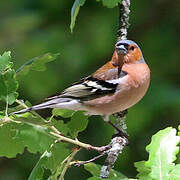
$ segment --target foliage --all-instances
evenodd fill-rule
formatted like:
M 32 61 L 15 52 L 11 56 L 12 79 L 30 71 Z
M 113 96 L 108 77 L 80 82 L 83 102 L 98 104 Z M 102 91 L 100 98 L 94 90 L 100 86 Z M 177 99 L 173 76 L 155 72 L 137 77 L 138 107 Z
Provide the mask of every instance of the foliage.
M 10 52 L 6 52 L 1 56 L 0 57 L 0 91 L 0 99 L 1 99 L 9 104 L 12 104 L 16 99 L 18 95 L 18 93 L 16 91 L 18 87 L 18 83 L 16 79 L 16 75 L 14 70 L 12 68 L 13 64 L 10 60 Z
M 5 156 L 9 158 L 15 157 L 18 153 L 22 154 L 26 146 L 27 150 L 32 153 L 37 153 L 38 151 L 41 155 L 40 159 L 34 168 L 28 180 L 39 179 L 43 179 L 43 175 L 44 169 L 50 169 L 52 173 L 51 179 L 53 179 L 55 173 L 62 162 L 69 154 L 70 152 L 66 143 L 60 142 L 54 144 L 55 138 L 50 133 L 50 126 L 55 128 L 65 135 L 68 135 L 73 138 L 77 137 L 79 132 L 83 131 L 86 127 L 88 122 L 87 117 L 81 112 L 75 112 L 70 110 L 60 109 L 62 110 L 53 109 L 53 116 L 60 116 L 64 118 L 71 118 L 71 121 L 65 124 L 62 120 L 58 120 L 58 121 L 53 118 L 49 119 L 49 121 L 44 119 L 36 113 L 30 113 L 28 112 L 23 114 L 17 115 L 8 116 L 5 112 L 1 112 L 1 118 L 0 137 L 1 141 L 0 156 Z M 55 59 L 58 54 L 52 54 L 48 53 L 40 57 L 35 58 L 29 61 L 19 68 L 16 72 L 12 67 L 10 52 L 2 54 L 0 61 L 0 68 L 1 76 L 3 76 L 1 83 L 5 84 L 0 93 L 0 97 L 7 96 L 11 96 L 8 94 L 16 94 L 17 87 L 13 89 L 14 84 L 18 84 L 16 78 L 16 74 L 21 73 L 21 76 L 27 74 L 30 69 L 42 71 L 46 69 L 44 64 Z M 1 99 L 7 101 L 11 104 L 15 101 L 26 108 L 26 104 L 17 100 L 14 95 L 13 100 L 8 101 L 10 99 L 3 98 Z M 10 77 L 6 75 L 11 70 L 14 74 Z M 14 111 L 19 108 L 10 108 L 11 113 Z M 81 126 L 77 125 L 80 121 Z M 58 173 L 62 173 L 59 170 Z M 7 91 L 7 95 L 5 94 Z
M 179 164 L 175 164 L 174 161 L 178 158 L 176 157 L 179 151 L 179 146 L 177 146 L 180 142 L 180 136 L 176 136 L 176 130 L 170 127 L 163 130 L 160 130 L 159 132 L 152 136 L 152 140 L 150 144 L 146 147 L 146 149 L 149 153 L 149 159 L 146 161 L 135 162 L 135 166 L 138 172 L 137 177 L 137 178 L 141 180 L 166 180 L 176 179 L 176 180 L 180 177 L 179 174 L 180 167 Z M 94 177 L 88 178 L 92 180 L 101 179 L 97 176 L 99 176 L 101 166 L 93 163 L 90 163 L 85 165 L 85 169 L 90 172 L 93 176 Z M 120 173 L 112 169 L 109 180 L 110 179 L 114 180 L 119 179 L 129 179 Z
M 46 69 L 46 68 L 45 64 L 52 61 L 56 59 L 56 57 L 60 54 L 45 53 L 47 54 L 44 54 L 38 57 L 36 57 L 30 60 L 21 66 L 16 72 L 19 76 L 19 74 L 26 75 L 29 71 L 30 70 L 41 71 L 45 71 Z
M 178 172 L 175 176 L 174 172 L 177 172 L 177 168 L 179 167 L 179 164 L 175 165 L 174 161 L 177 159 L 176 155 L 178 154 L 179 150 L 179 146 L 177 146 L 180 142 L 180 137 L 176 135 L 176 130 L 170 127 L 160 131 L 153 136 L 152 135 L 152 140 L 151 142 L 146 148 L 149 154 L 149 159 L 146 161 L 135 162 L 135 166 L 139 172 L 137 176 L 140 179 L 146 179 L 146 180 L 150 179 L 154 179 L 165 180 L 172 179 L 176 176 L 178 176 Z

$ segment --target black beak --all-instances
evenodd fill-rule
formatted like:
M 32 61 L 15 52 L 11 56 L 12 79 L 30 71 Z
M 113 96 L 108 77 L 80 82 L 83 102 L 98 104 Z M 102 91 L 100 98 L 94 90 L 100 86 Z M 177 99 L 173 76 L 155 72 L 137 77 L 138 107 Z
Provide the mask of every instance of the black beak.
M 116 48 L 115 46 L 116 50 L 116 51 L 119 55 L 120 54 L 124 55 L 128 53 L 127 48 L 126 49 L 125 45 L 121 44 L 116 44 Z

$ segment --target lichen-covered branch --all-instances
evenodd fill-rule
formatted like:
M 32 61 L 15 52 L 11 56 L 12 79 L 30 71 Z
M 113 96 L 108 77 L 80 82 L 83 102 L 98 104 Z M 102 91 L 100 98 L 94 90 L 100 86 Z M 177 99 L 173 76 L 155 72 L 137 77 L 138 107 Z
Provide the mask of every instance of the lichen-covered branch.
M 122 153 L 123 148 L 129 144 L 129 140 L 128 140 L 127 136 L 122 136 L 118 135 L 118 136 L 112 139 L 109 145 L 111 147 L 106 151 L 107 157 L 105 163 L 101 168 L 100 177 L 103 178 L 108 178 L 110 173 L 110 171 L 113 167 L 117 159 L 119 154 Z M 125 122 L 127 111 L 126 109 L 125 111 L 113 114 L 116 118 L 117 122 L 116 125 L 125 135 L 126 133 L 126 126 Z
M 117 32 L 117 39 L 118 41 L 121 40 L 127 39 L 127 32 L 129 25 L 129 18 L 130 8 L 129 10 L 130 4 L 130 0 L 122 0 L 122 1 L 121 5 L 120 3 L 118 4 L 119 8 L 119 26 Z
M 123 112 L 118 112 L 112 115 L 115 117 L 116 121 L 115 124 L 117 128 L 118 126 L 118 130 L 119 129 L 125 134 L 127 134 L 126 117 L 126 116 L 128 112 L 127 108 L 126 110 L 122 111 Z M 118 133 L 116 129 L 115 132 L 116 133 Z
M 119 154 L 120 153 L 121 153 L 123 149 L 127 144 L 127 139 L 124 137 L 116 137 L 112 139 L 110 144 L 111 148 L 107 151 L 108 157 L 107 157 L 104 165 L 103 165 L 101 169 L 100 176 L 102 178 L 108 178 L 110 173 L 110 171 L 113 167 L 115 162 L 116 161 Z

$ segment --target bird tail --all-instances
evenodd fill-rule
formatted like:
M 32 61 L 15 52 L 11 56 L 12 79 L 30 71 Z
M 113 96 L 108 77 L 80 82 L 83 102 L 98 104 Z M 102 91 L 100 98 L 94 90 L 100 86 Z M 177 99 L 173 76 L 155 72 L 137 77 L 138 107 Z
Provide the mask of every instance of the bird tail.
M 69 102 L 71 100 L 68 98 L 56 98 L 58 99 L 54 99 L 40 104 L 24 109 L 23 109 L 19 111 L 13 112 L 9 115 L 17 114 L 26 113 L 24 112 L 34 111 L 47 108 L 55 108 L 56 106 L 65 102 Z

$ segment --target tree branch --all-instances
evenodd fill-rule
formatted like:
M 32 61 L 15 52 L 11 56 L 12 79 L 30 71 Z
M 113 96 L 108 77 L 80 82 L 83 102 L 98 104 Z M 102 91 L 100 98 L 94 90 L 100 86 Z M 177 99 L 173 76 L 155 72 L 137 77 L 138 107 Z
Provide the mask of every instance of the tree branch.
M 103 178 L 108 178 L 110 173 L 110 170 L 113 168 L 114 164 L 116 161 L 119 154 L 120 153 L 121 153 L 123 149 L 127 144 L 127 139 L 124 137 L 116 137 L 112 139 L 110 144 L 111 148 L 107 151 L 108 157 L 106 158 L 105 165 L 104 164 L 101 168 L 100 177 Z
M 119 26 L 117 32 L 117 39 L 118 41 L 121 40 L 127 39 L 127 31 L 130 24 L 129 23 L 129 18 L 130 8 L 129 10 L 130 4 L 130 0 L 122 0 L 122 3 L 120 3 L 122 4 L 118 3 L 119 11 Z
M 100 152 L 100 153 L 109 149 L 110 148 L 109 145 L 105 146 L 98 147 L 90 145 L 90 144 L 83 143 L 77 140 L 74 140 L 70 138 L 68 138 L 56 132 L 50 132 L 50 134 L 58 138 L 58 140 L 67 142 L 73 144 L 74 144 L 81 147 L 86 149 L 89 150 L 94 150 Z

